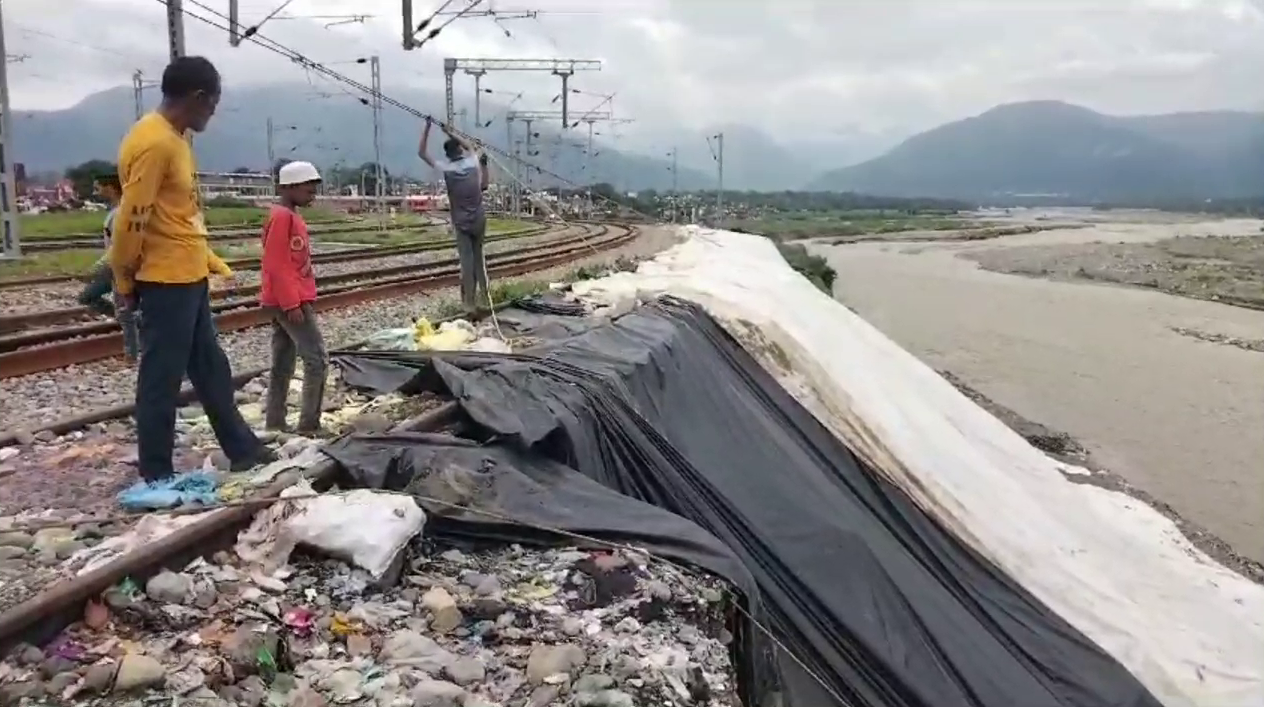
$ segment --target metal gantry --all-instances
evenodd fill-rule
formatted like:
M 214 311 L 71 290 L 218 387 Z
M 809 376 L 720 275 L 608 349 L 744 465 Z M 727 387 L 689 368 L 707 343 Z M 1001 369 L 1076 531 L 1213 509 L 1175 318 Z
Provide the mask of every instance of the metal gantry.
M 146 80 L 142 70 L 138 69 L 132 75 L 133 83 L 134 113 L 137 121 L 144 115 L 144 99 L 143 95 L 145 90 L 156 88 L 160 85 L 157 81 Z
M 512 71 L 546 71 L 560 77 L 562 81 L 562 109 L 559 116 L 564 128 L 569 126 L 569 106 L 567 98 L 569 94 L 569 79 L 577 71 L 600 71 L 602 64 L 600 60 L 566 59 L 498 59 L 444 58 L 446 120 L 449 125 L 453 124 L 455 117 L 454 91 L 453 82 L 456 71 L 463 71 L 476 77 L 476 88 L 481 89 L 480 81 L 482 76 L 489 72 Z M 476 102 L 476 122 L 479 113 Z
M 716 141 L 716 150 L 713 156 L 717 164 L 717 173 L 718 184 L 716 202 L 716 211 L 717 227 L 723 216 L 724 169 L 724 133 L 720 132 L 711 138 Z

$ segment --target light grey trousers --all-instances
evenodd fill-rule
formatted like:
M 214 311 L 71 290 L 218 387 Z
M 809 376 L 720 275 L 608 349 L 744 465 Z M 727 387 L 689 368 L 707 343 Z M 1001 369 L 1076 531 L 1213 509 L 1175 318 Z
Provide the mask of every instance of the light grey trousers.
M 484 241 L 485 227 L 466 229 L 458 227 L 455 229 L 455 239 L 461 269 L 460 290 L 462 305 L 470 311 L 487 302 L 479 299 L 478 292 L 481 287 L 485 300 L 489 292 L 484 251 Z

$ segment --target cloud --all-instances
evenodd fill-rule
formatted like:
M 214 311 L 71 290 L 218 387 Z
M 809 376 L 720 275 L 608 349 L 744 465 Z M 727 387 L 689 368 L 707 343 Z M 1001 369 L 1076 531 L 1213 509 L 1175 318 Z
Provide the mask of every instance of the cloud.
M 442 90 L 442 56 L 602 58 L 603 70 L 574 77 L 576 109 L 586 109 L 613 92 L 615 113 L 638 120 L 623 132 L 652 135 L 738 122 L 777 134 L 817 139 L 840 134 L 907 133 L 1015 100 L 1057 98 L 1116 113 L 1264 107 L 1255 69 L 1264 58 L 1262 3 L 1257 0 L 867 0 L 840 2 L 800 0 L 535 0 L 520 7 L 542 11 L 536 19 L 469 19 L 454 23 L 422 51 L 402 51 L 398 0 L 294 0 L 285 13 L 299 16 L 368 14 L 366 22 L 325 27 L 326 20 L 272 20 L 261 33 L 322 61 L 343 62 L 374 53 L 381 55 L 384 83 Z M 48 12 L 49 0 L 8 0 L 4 6 L 8 52 L 31 57 L 9 67 L 12 99 L 16 107 L 63 107 L 99 89 L 127 83 L 136 68 L 156 79 L 165 61 L 164 7 L 154 0 L 75 0 L 73 12 Z M 257 46 L 228 47 L 225 32 L 186 19 L 187 51 L 209 56 L 222 68 L 227 86 L 289 80 L 323 81 Z M 483 81 L 502 103 L 521 92 L 516 108 L 549 109 L 560 85 L 555 76 L 520 73 L 491 74 Z M 246 23 L 266 16 L 281 0 L 239 0 Z M 367 66 L 335 63 L 337 69 L 368 83 Z M 420 18 L 439 0 L 414 0 Z M 186 10 L 219 21 L 213 14 L 186 1 Z M 207 6 L 226 12 L 227 0 L 202 0 Z M 509 0 L 494 0 L 493 8 L 512 10 Z M 473 81 L 459 75 L 458 86 L 468 91 Z

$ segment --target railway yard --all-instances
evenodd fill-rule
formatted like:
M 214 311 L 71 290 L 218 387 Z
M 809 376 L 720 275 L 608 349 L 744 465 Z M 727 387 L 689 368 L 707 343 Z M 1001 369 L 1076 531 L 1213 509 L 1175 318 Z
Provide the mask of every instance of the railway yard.
M 576 654 L 602 650 L 611 661 L 630 648 L 609 631 L 591 632 L 585 627 L 609 611 L 623 612 L 624 623 L 635 623 L 641 587 L 615 604 L 558 610 L 565 604 L 571 573 L 603 575 L 586 552 L 505 550 L 466 556 L 457 548 L 442 549 L 438 564 L 420 559 L 403 569 L 407 580 L 377 592 L 362 573 L 339 561 L 304 556 L 292 564 L 303 579 L 262 590 L 232 558 L 232 540 L 259 505 L 246 500 L 259 495 L 270 501 L 295 478 L 280 467 L 247 478 L 229 473 L 204 415 L 194 403 L 179 411 L 176 461 L 181 468 L 210 470 L 239 487 L 218 512 L 143 516 L 118 513 L 114 495 L 135 480 L 132 405 L 135 369 L 123 362 L 117 326 L 74 303 L 82 281 L 53 267 L 53 272 L 11 274 L 0 279 L 0 397 L 4 398 L 0 476 L 0 639 L 12 649 L 0 670 L 0 704 L 40 697 L 74 701 L 162 685 L 173 695 L 236 704 L 312 699 L 364 697 L 364 684 L 350 681 L 345 671 L 371 659 L 423 662 L 439 668 L 396 672 L 369 692 L 408 700 L 439 699 L 454 686 L 464 692 L 485 675 L 500 671 L 483 695 L 506 697 L 525 683 L 544 698 L 552 687 L 536 674 L 554 662 L 576 661 Z M 358 345 L 377 331 L 408 326 L 420 316 L 438 322 L 455 314 L 456 252 L 443 224 L 420 223 L 381 229 L 362 222 L 313 225 L 322 328 L 331 349 Z M 492 224 L 486 251 L 496 304 L 628 264 L 662 250 L 674 239 L 665 228 L 602 223 L 554 224 L 506 221 Z M 261 427 L 260 403 L 266 384 L 270 332 L 256 302 L 259 260 L 248 244 L 258 230 L 220 227 L 213 234 L 214 246 L 236 271 L 231 281 L 212 284 L 216 321 L 239 384 L 237 399 L 248 421 Z M 325 407 L 329 434 L 451 427 L 442 400 L 367 395 L 342 387 L 335 376 Z M 538 621 L 553 623 L 559 644 L 523 651 L 513 639 L 471 655 L 466 631 L 436 641 L 418 632 L 457 606 L 509 636 Z M 718 611 L 717 592 L 707 580 L 667 568 L 649 567 L 655 601 L 681 602 L 702 613 Z M 285 633 L 285 655 L 269 655 L 302 684 L 282 689 L 259 661 L 260 645 L 277 652 L 277 632 L 250 633 L 259 621 L 297 622 L 307 622 Z M 320 440 L 260 432 L 291 465 L 310 464 Z M 83 246 L 78 236 L 45 235 L 32 261 Z M 675 637 L 661 631 L 637 640 L 642 650 L 677 651 Z M 219 650 L 177 656 L 172 650 L 200 634 Z M 687 636 L 719 665 L 728 658 L 718 641 Z M 186 568 L 177 559 L 208 543 L 221 550 Z M 595 694 L 614 693 L 608 677 L 599 674 L 580 687 Z M 631 678 L 638 662 L 624 655 L 621 680 Z M 615 552 L 620 568 L 645 559 Z M 321 483 L 321 465 L 308 476 Z M 528 585 L 535 599 L 521 598 Z

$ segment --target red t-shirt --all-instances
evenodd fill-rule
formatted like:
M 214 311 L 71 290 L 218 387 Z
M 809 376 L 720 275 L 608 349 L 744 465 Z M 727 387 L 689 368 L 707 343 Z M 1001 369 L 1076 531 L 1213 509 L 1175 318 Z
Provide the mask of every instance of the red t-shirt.
M 279 205 L 274 205 L 264 226 L 262 236 L 263 247 L 260 301 L 264 306 L 275 306 L 287 311 L 316 300 L 316 284 L 311 258 L 308 228 L 304 220 L 297 212 Z

